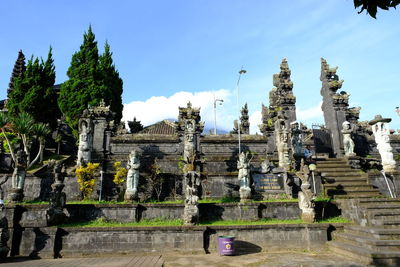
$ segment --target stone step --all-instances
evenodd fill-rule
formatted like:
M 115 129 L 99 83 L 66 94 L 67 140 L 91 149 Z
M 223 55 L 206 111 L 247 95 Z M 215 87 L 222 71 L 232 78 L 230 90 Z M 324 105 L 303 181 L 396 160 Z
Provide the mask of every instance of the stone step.
M 317 167 L 318 169 L 329 168 L 340 168 L 344 167 L 344 166 L 352 168 L 349 166 L 344 162 L 328 162 L 326 163 L 317 163 Z
M 329 183 L 325 183 L 324 186 L 326 188 L 335 188 L 339 189 L 344 188 L 344 189 L 351 188 L 358 188 L 362 189 L 369 188 L 375 188 L 371 185 L 361 181 L 359 182 L 350 181 L 348 182 L 341 182 Z
M 360 200 L 360 204 L 363 205 L 374 204 L 383 203 L 381 204 L 394 203 L 399 203 L 400 205 L 400 199 L 393 199 L 385 197 L 381 197 L 383 198 L 378 198 L 364 199 Z
M 396 219 L 397 220 L 384 220 L 380 222 L 383 222 L 379 225 L 385 226 L 384 227 L 400 229 L 400 220 Z
M 352 172 L 357 173 L 361 172 L 359 170 L 351 169 L 351 168 L 347 166 L 337 167 L 320 167 L 318 165 L 316 170 L 320 172 Z
M 378 197 L 380 196 L 379 192 L 351 192 L 353 193 L 341 194 L 336 194 L 338 195 L 333 194 L 328 196 L 332 196 L 336 199 L 347 199 L 349 198 L 354 199 L 369 198 L 374 197 Z
M 368 203 L 370 204 L 361 205 L 359 205 L 368 211 L 377 210 L 400 210 L 400 203 Z
M 318 159 L 317 162 L 337 162 L 339 161 L 346 162 L 348 161 L 344 158 L 330 158 L 326 159 Z
M 326 172 L 322 171 L 324 172 L 320 172 L 322 177 L 329 177 L 333 178 L 338 177 L 358 177 L 362 178 L 367 179 L 367 174 L 363 173 L 355 172 Z
M 400 210 L 379 210 L 381 209 L 377 210 L 367 211 L 369 218 L 379 220 L 400 220 Z
M 367 265 L 379 266 L 396 267 L 400 266 L 400 252 L 379 252 L 364 248 L 345 243 L 346 242 L 335 241 L 331 241 L 327 243 L 330 250 L 339 254 L 359 261 Z
M 380 227 L 368 227 L 356 225 L 352 226 L 347 226 L 344 228 L 344 232 L 347 233 L 355 235 L 378 239 L 381 240 L 399 240 L 400 238 L 400 228 L 390 228 L 382 226 Z
M 356 246 L 366 248 L 377 251 L 396 251 L 400 252 L 400 240 L 383 240 L 372 238 L 374 237 L 369 237 L 357 235 L 346 233 L 335 233 L 334 238 L 336 240 Z

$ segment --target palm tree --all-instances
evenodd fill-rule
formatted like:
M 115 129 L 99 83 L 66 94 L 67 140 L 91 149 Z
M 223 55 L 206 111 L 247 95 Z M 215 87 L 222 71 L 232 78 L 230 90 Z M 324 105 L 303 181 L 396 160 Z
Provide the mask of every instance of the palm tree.
M 42 162 L 45 142 L 45 137 L 51 132 L 49 127 L 42 123 L 35 123 L 33 118 L 30 114 L 26 113 L 21 113 L 12 119 L 8 117 L 6 113 L 0 111 L 0 129 L 3 133 L 10 151 L 11 156 L 16 165 L 15 168 L 16 168 L 18 164 L 18 160 L 14 148 L 6 134 L 6 127 L 12 131 L 21 140 L 22 144 L 22 148 L 25 153 L 26 157 L 26 165 L 22 165 L 25 167 L 18 166 L 21 168 L 17 171 L 19 172 L 14 171 L 13 178 L 14 184 L 16 184 L 14 180 L 18 178 L 14 176 L 20 175 L 24 179 L 27 170 L 36 163 L 40 159 Z M 39 149 L 37 154 L 32 161 L 30 157 L 31 145 L 35 138 L 39 140 Z M 22 181 L 21 185 L 23 190 L 24 181 Z

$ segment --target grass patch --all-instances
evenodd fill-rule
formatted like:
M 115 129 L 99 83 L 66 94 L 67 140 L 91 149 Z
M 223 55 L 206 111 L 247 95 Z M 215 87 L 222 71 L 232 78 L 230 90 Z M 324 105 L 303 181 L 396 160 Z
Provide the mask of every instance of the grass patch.
M 261 225 L 282 224 L 298 224 L 305 223 L 300 219 L 291 219 L 287 220 L 271 219 L 263 219 L 261 220 L 254 221 L 238 220 L 230 220 L 222 221 L 224 220 L 212 221 L 208 221 L 200 222 L 199 225 L 210 226 L 219 226 L 240 225 Z
M 338 217 L 334 217 L 318 220 L 317 223 L 351 223 L 351 221 L 347 219 L 340 216 L 336 216 Z
M 260 203 L 276 202 L 298 202 L 298 199 L 293 199 L 286 198 L 282 199 L 267 199 L 263 200 L 253 201 L 251 202 Z
M 86 228 L 95 227 L 138 227 L 140 226 L 145 227 L 149 226 L 153 227 L 172 226 L 179 226 L 183 225 L 183 220 L 181 219 L 150 219 L 144 219 L 139 222 L 124 222 L 126 223 L 111 221 L 107 221 L 101 218 L 93 221 L 75 223 L 67 224 L 60 225 L 59 227 L 82 227 Z
M 63 160 L 69 157 L 69 155 L 64 155 L 53 154 L 45 156 L 42 163 L 38 163 L 38 162 L 34 164 L 31 168 L 29 168 L 27 172 L 29 173 L 33 173 L 35 172 L 45 165 L 48 164 L 49 160 L 54 160 L 58 161 Z
M 162 218 L 156 219 L 144 219 L 139 222 L 124 222 L 126 223 L 111 221 L 107 221 L 101 218 L 96 220 L 86 222 L 82 222 L 59 225 L 59 227 L 82 227 L 86 228 L 95 227 L 152 227 L 175 226 L 183 226 L 183 219 L 166 219 Z M 262 225 L 285 224 L 306 224 L 300 219 L 290 219 L 286 220 L 272 219 L 264 219 L 256 221 L 236 220 L 230 220 L 222 221 L 224 220 L 212 221 L 202 221 L 197 225 L 204 226 L 229 226 L 240 225 L 244 226 L 249 225 Z M 331 218 L 317 221 L 316 223 L 349 223 L 350 221 L 344 218 L 340 217 L 335 217 Z
M 141 202 L 121 201 L 108 201 L 88 200 L 81 200 L 79 201 L 68 201 L 67 204 L 111 204 L 183 204 L 183 200 L 179 200 L 163 201 L 153 201 Z

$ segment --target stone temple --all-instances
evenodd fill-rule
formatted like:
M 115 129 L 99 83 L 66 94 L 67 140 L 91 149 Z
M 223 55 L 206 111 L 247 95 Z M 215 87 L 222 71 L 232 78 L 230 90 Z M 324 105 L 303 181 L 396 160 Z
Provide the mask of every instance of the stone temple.
M 400 176 L 399 172 L 400 136 L 388 128 L 389 119 L 378 115 L 369 121 L 359 121 L 360 107 L 349 107 L 349 94 L 341 89 L 344 82 L 338 78 L 337 68 L 330 67 L 325 59 L 321 59 L 321 95 L 325 124 L 308 127 L 296 121 L 296 99 L 288 61 L 283 58 L 278 73 L 272 76 L 273 89 L 268 93 L 269 103 L 262 106 L 262 119 L 259 126 L 261 134 L 249 134 L 249 120 L 247 103 L 241 110 L 241 117 L 230 134 L 208 135 L 203 133 L 204 124 L 201 120 L 201 110 L 190 103 L 178 109 L 177 121 L 164 120 L 130 133 L 123 124 L 114 124 L 112 111 L 104 104 L 86 109 L 79 120 L 79 144 L 77 150 L 72 150 L 60 166 L 42 168 L 26 175 L 23 193 L 24 201 L 50 201 L 50 206 L 16 202 L 3 207 L 2 215 L 9 223 L 1 225 L 4 233 L 12 229 L 12 243 L 2 236 L 0 252 L 9 248 L 11 255 L 34 254 L 53 257 L 79 253 L 84 249 L 85 253 L 167 251 L 178 249 L 185 251 L 212 251 L 217 249 L 213 240 L 219 235 L 235 235 L 237 240 L 263 248 L 324 249 L 352 258 L 365 264 L 376 264 L 380 266 L 400 266 Z M 62 224 L 100 219 L 125 223 L 156 219 L 183 219 L 183 225 L 178 227 L 161 227 L 156 231 L 147 227 L 127 228 L 118 231 L 108 228 L 87 229 L 61 226 Z M 90 163 L 99 163 L 101 171 L 96 174 L 96 184 L 89 198 L 116 202 L 91 204 L 67 204 L 82 199 L 74 170 Z M 200 226 L 201 221 L 230 220 L 254 221 L 275 219 L 280 220 L 291 220 L 300 218 L 305 224 L 280 225 Z M 116 161 L 127 170 L 130 185 L 119 185 L 114 182 Z M 353 222 L 337 224 L 315 224 L 318 220 L 339 215 Z M 3 172 L 10 170 L 10 156 L 3 151 L 0 158 Z M 12 182 L 9 178 L 1 187 L 4 197 L 12 192 Z M 36 245 L 37 240 L 47 240 L 40 245 Z

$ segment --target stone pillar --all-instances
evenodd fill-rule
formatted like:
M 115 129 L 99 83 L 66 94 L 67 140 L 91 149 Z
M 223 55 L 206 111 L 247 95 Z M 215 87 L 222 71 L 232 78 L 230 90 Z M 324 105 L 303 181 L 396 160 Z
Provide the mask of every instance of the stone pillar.
M 51 185 L 52 191 L 50 194 L 50 205 L 46 213 L 47 225 L 56 225 L 64 223 L 68 218 L 66 209 L 64 210 L 66 203 L 66 194 L 62 191 L 65 185 L 63 182 L 66 175 L 65 167 L 64 164 L 59 163 L 55 163 L 53 171 L 54 179 L 54 183 Z
M 277 150 L 274 131 L 275 131 L 275 123 L 278 118 L 278 113 L 282 114 L 287 121 L 288 125 L 296 120 L 296 98 L 293 93 L 293 83 L 290 78 L 291 72 L 286 59 L 283 59 L 280 68 L 280 73 L 273 75 L 273 85 L 275 86 L 269 93 L 269 107 L 262 105 L 262 123 L 259 127 L 261 132 L 268 137 L 267 153 L 272 153 Z
M 349 121 L 351 125 L 351 128 L 355 128 L 358 122 L 360 107 L 349 108 L 348 104 L 350 95 L 343 91 L 336 93 L 341 88 L 344 81 L 339 79 L 339 76 L 336 74 L 338 67 L 334 68 L 330 68 L 325 59 L 321 58 L 321 74 L 320 79 L 322 82 L 321 94 L 323 98 L 322 109 L 326 127 L 331 132 L 332 148 L 335 157 L 340 157 L 344 155 L 343 146 L 342 126 L 345 121 Z
M 250 125 L 249 120 L 248 109 L 247 102 L 241 110 L 240 125 L 240 133 L 243 134 L 250 134 L 250 130 L 249 129 Z
M 197 224 L 199 216 L 198 203 L 198 197 L 200 182 L 201 163 L 200 160 L 200 135 L 204 127 L 204 123 L 200 121 L 200 108 L 193 108 L 190 101 L 185 108 L 179 107 L 179 114 L 178 121 L 176 124 L 177 131 L 183 139 L 183 158 L 184 166 L 183 170 L 184 174 L 185 204 L 183 219 L 185 224 L 188 225 Z

